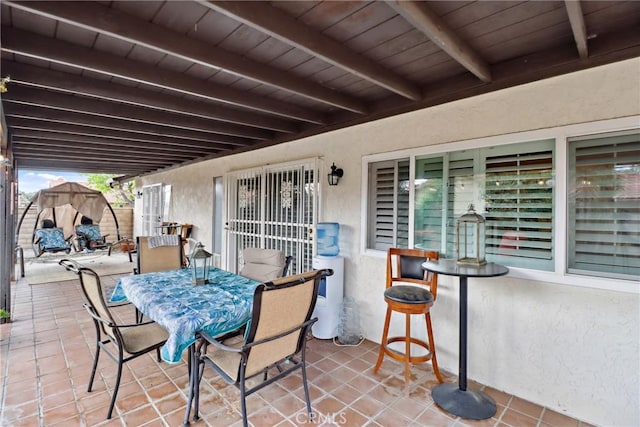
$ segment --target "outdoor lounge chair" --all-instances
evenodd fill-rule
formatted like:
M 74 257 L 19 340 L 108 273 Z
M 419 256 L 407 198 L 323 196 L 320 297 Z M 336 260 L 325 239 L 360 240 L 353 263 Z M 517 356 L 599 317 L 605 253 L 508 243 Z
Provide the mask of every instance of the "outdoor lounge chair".
M 52 220 L 46 219 L 41 221 L 41 228 L 35 230 L 33 238 L 33 242 L 32 246 L 36 257 L 40 257 L 44 252 L 59 252 L 63 251 L 68 254 L 71 250 L 71 245 L 69 241 L 71 237 L 64 239 L 63 229 L 59 227 L 55 227 L 55 224 Z
M 168 337 L 167 331 L 153 321 L 131 324 L 119 324 L 114 319 L 104 297 L 100 279 L 97 273 L 91 269 L 82 267 L 78 268 L 78 264 L 66 259 L 58 263 L 68 270 L 78 274 L 84 296 L 86 300 L 84 306 L 94 321 L 96 332 L 96 347 L 93 366 L 87 390 L 91 392 L 99 360 L 100 350 L 104 350 L 117 364 L 117 373 L 113 393 L 107 414 L 107 419 L 111 419 L 122 375 L 123 364 L 155 349 L 160 363 L 160 348 L 166 341 Z
M 260 284 L 254 292 L 252 315 L 246 334 L 243 329 L 222 336 L 214 337 L 204 332 L 198 332 L 199 343 L 195 353 L 199 358 L 198 374 L 195 385 L 194 421 L 198 419 L 199 387 L 206 365 L 211 366 L 226 382 L 240 389 L 241 410 L 244 426 L 248 426 L 246 403 L 245 397 L 300 369 L 308 416 L 312 417 L 306 371 L 306 341 L 312 325 L 318 318 L 311 318 L 317 297 L 319 285 L 322 279 L 333 274 L 331 269 L 323 269 L 286 277 Z M 252 378 L 260 382 L 246 384 Z M 209 346 L 213 347 L 211 353 L 206 352 Z
M 75 226 L 75 230 L 74 249 L 78 252 L 86 251 L 91 251 L 99 249 L 109 249 L 110 245 L 106 240 L 108 234 L 102 236 L 99 224 L 94 224 L 91 218 L 82 215 L 81 223 Z

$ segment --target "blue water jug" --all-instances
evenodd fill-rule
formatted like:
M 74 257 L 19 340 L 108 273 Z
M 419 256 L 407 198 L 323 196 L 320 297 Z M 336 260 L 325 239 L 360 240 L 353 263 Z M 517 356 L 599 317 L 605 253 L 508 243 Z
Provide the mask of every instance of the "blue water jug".
M 339 248 L 338 244 L 339 240 L 339 223 L 317 223 L 317 232 L 318 244 L 317 242 L 318 255 L 325 256 L 337 256 L 339 253 Z

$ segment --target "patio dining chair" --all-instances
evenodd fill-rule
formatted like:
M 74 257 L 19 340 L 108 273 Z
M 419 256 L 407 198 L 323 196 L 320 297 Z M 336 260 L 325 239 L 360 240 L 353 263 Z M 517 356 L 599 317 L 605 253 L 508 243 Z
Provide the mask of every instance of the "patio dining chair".
M 259 285 L 254 292 L 252 316 L 246 331 L 241 329 L 221 337 L 214 337 L 205 332 L 199 332 L 196 356 L 199 357 L 198 375 L 196 379 L 194 403 L 194 420 L 198 420 L 199 390 L 205 367 L 210 366 L 228 383 L 238 388 L 240 392 L 241 410 L 244 426 L 248 426 L 246 402 L 246 397 L 272 383 L 300 369 L 308 416 L 312 417 L 306 371 L 306 342 L 312 325 L 318 318 L 311 318 L 317 297 L 319 285 L 322 279 L 333 274 L 332 269 L 322 269 L 277 279 Z M 213 347 L 211 353 L 207 352 L 209 346 Z
M 163 236 L 138 236 L 136 240 L 136 246 L 138 254 L 137 261 L 137 268 L 133 271 L 138 274 L 176 269 L 181 268 L 183 260 L 181 238 L 177 235 L 167 235 Z M 157 239 L 158 243 L 154 245 L 154 239 Z
M 251 247 L 243 249 L 242 256 L 243 265 L 239 273 L 242 276 L 261 282 L 264 282 L 285 276 L 287 275 L 292 260 L 292 256 L 285 256 L 281 250 L 256 248 Z
M 93 270 L 83 267 L 78 268 L 77 264 L 65 258 L 59 262 L 68 270 L 78 274 L 83 293 L 86 301 L 84 306 L 93 320 L 96 331 L 96 347 L 92 371 L 88 385 L 87 391 L 91 392 L 97 368 L 101 349 L 117 363 L 117 373 L 112 396 L 107 413 L 107 419 L 111 419 L 122 375 L 123 364 L 156 349 L 158 362 L 160 362 L 160 348 L 166 341 L 168 337 L 167 331 L 152 320 L 144 323 L 126 324 L 117 322 L 113 316 L 104 296 L 99 275 Z
M 134 269 L 134 274 L 141 274 L 182 268 L 183 264 L 183 248 L 180 237 L 181 236 L 175 235 L 151 236 L 138 236 L 136 240 L 137 260 L 137 268 Z M 136 318 L 138 322 L 142 321 L 142 314 L 136 307 Z

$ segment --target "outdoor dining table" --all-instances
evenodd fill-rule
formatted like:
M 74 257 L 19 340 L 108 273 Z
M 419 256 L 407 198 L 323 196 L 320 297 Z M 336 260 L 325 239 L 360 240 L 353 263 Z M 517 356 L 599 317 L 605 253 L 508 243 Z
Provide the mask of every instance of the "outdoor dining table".
M 189 349 L 189 403 L 191 403 L 197 368 L 194 349 L 198 332 L 204 331 L 213 336 L 222 334 L 238 329 L 250 319 L 254 292 L 259 282 L 216 268 L 211 268 L 209 274 L 209 283 L 204 285 L 194 285 L 191 281 L 191 270 L 183 269 L 124 276 L 118 281 L 110 298 L 111 302 L 130 301 L 146 316 L 165 328 L 170 336 L 161 348 L 161 358 L 170 363 L 179 363 L 184 349 Z

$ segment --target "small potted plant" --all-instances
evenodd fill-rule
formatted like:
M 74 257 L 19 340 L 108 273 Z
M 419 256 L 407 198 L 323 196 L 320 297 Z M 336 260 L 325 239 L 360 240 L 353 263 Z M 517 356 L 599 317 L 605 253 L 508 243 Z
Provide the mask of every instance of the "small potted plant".
M 10 322 L 11 315 L 10 312 L 4 309 L 0 309 L 0 324 L 2 324 Z

